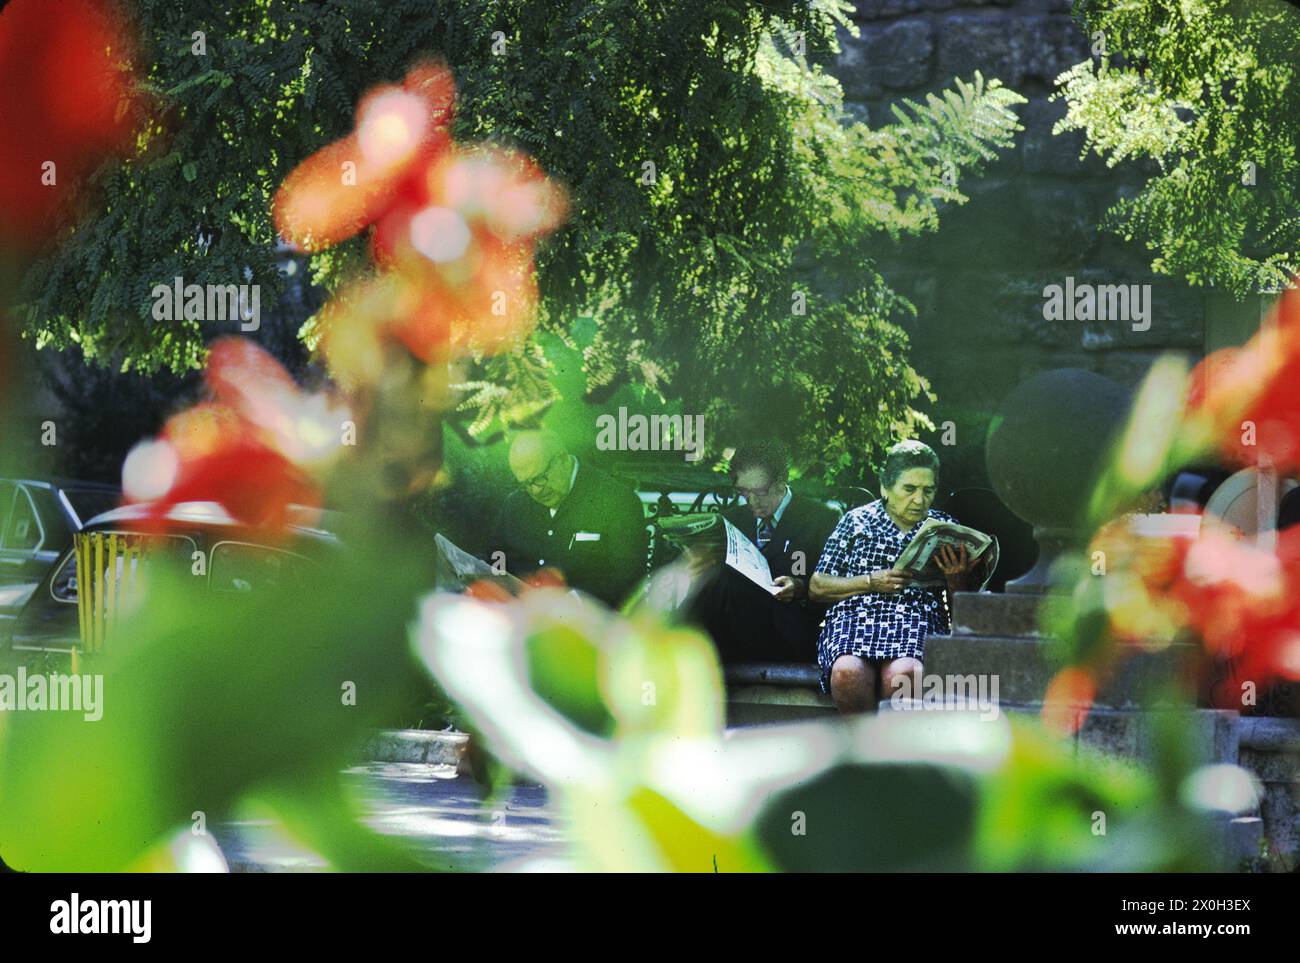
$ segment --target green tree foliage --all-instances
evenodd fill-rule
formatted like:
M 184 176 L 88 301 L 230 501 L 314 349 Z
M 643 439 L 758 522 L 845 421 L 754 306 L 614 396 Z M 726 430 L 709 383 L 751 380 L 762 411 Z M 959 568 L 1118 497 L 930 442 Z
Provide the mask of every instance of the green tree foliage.
M 1068 111 L 1056 130 L 1083 130 L 1087 145 L 1113 165 L 1139 157 L 1154 161 L 1157 169 L 1137 195 L 1123 200 L 1108 211 L 1107 224 L 1127 239 L 1139 238 L 1154 253 L 1153 270 L 1228 289 L 1238 296 L 1279 288 L 1300 266 L 1300 67 L 1300 11 L 1277 0 L 1154 0 L 1140 4 L 1118 0 L 1082 0 L 1074 9 L 1091 36 L 1104 44 L 1105 56 L 1079 64 L 1057 79 Z
M 709 418 L 709 440 L 718 444 L 759 428 L 789 435 L 804 460 L 832 472 L 856 455 L 929 423 L 916 407 L 932 396 L 924 379 L 908 364 L 905 324 L 916 312 L 876 271 L 872 251 L 901 236 L 935 229 L 942 206 L 966 201 L 958 184 L 1013 141 L 1019 95 L 978 75 L 924 104 L 900 103 L 893 123 L 875 129 L 846 117 L 839 85 L 824 69 L 838 29 L 854 30 L 842 0 L 697 0 L 685 4 L 644 0 L 468 0 L 452 4 L 418 0 L 134 0 L 149 85 L 162 110 L 133 157 L 96 175 L 103 204 L 27 275 L 23 290 L 25 332 L 43 346 L 79 346 L 89 359 L 130 368 L 183 370 L 201 362 L 204 340 L 217 332 L 199 321 L 155 321 L 150 289 L 179 275 L 196 283 L 259 282 L 264 306 L 281 286 L 268 201 L 292 166 L 351 128 L 356 100 L 372 85 L 396 80 L 421 55 L 441 56 L 454 69 L 460 96 L 455 135 L 522 147 L 571 190 L 571 220 L 540 254 L 541 328 L 568 337 L 576 317 L 595 317 L 596 335 L 582 344 L 587 391 L 595 401 L 624 383 L 643 386 Z M 466 374 L 474 403 L 458 413 L 477 430 L 535 414 L 547 398 L 546 360 L 533 344 L 511 356 L 477 361 Z M 329 288 L 365 258 L 358 239 L 312 258 L 312 277 Z

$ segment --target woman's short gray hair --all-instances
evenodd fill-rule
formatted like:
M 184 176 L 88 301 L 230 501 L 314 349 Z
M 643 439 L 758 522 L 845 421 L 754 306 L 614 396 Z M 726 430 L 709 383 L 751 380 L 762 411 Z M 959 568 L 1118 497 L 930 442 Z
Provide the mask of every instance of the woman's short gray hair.
M 939 458 L 931 447 L 917 440 L 904 440 L 888 448 L 883 466 L 879 474 L 882 487 L 889 488 L 893 486 L 904 471 L 913 468 L 927 468 L 933 471 L 937 482 L 939 471 Z

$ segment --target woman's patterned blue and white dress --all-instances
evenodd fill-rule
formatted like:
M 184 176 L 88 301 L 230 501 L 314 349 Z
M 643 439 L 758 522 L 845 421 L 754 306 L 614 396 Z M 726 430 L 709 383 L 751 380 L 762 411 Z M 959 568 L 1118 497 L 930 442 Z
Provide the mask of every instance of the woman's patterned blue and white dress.
M 829 609 L 817 644 L 822 690 L 828 692 L 831 667 L 844 654 L 870 659 L 922 658 L 925 639 L 931 633 L 947 633 L 951 624 L 944 589 L 909 586 L 897 592 L 858 594 L 837 602 Z M 846 512 L 829 538 L 815 571 L 842 578 L 861 576 L 877 570 L 890 568 L 925 520 L 921 520 L 904 534 L 887 515 L 882 499 Z M 930 509 L 927 518 L 957 523 L 956 518 L 946 513 Z

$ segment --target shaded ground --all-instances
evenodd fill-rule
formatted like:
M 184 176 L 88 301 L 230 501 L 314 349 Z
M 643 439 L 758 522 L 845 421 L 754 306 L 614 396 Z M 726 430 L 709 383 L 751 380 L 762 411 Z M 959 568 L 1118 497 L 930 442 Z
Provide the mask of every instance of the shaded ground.
M 489 807 L 484 804 L 474 783 L 447 766 L 407 763 L 370 763 L 347 770 L 344 777 L 357 782 L 357 789 L 367 805 L 367 824 L 383 834 L 407 839 L 414 853 L 432 867 L 447 868 L 449 857 L 460 868 L 491 871 L 567 868 L 562 856 L 563 833 L 549 807 L 545 789 L 538 785 L 516 785 Z M 272 820 L 245 819 L 222 822 L 210 828 L 234 872 L 322 871 L 328 867 L 319 856 L 292 843 Z

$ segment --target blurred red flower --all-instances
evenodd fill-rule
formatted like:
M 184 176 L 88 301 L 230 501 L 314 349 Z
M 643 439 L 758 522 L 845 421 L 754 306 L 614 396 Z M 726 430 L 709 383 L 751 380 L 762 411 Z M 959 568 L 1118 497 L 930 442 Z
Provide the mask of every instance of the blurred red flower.
M 1169 643 L 1189 629 L 1199 637 L 1210 660 L 1227 667 L 1229 678 L 1216 697 L 1224 708 L 1241 708 L 1242 683 L 1253 682 L 1257 691 L 1280 679 L 1300 679 L 1300 527 L 1280 532 L 1276 551 L 1236 537 L 1207 517 L 1198 538 L 1136 536 L 1121 522 L 1107 527 L 1094 538 L 1089 551 L 1103 551 L 1107 565 L 1102 588 L 1111 635 L 1124 645 L 1110 653 L 1111 658 L 1124 658 L 1127 647 Z
M 30 250 L 47 239 L 54 214 L 64 212 L 79 180 L 93 171 L 106 156 L 130 149 L 143 102 L 135 90 L 130 34 L 119 6 L 109 0 L 12 0 L 0 13 L 0 131 L 0 167 L 6 174 L 0 181 L 0 243 L 7 249 Z
M 1257 464 L 1262 455 L 1281 471 L 1300 469 L 1300 289 L 1286 289 L 1272 309 L 1267 323 L 1245 346 L 1221 349 L 1206 356 L 1192 371 L 1187 404 L 1187 427 L 1194 437 L 1215 449 L 1227 463 L 1240 467 Z
M 356 128 L 349 135 L 322 148 L 297 166 L 283 182 L 273 202 L 273 219 L 281 239 L 305 251 L 318 251 L 351 237 L 367 227 L 403 193 L 406 181 L 417 176 L 423 165 L 450 144 L 448 127 L 454 107 L 454 85 L 447 67 L 423 62 L 409 70 L 403 84 L 378 86 L 364 97 L 358 106 Z
M 1049 683 L 1041 712 L 1041 719 L 1047 728 L 1060 735 L 1067 735 L 1078 731 L 1083 725 L 1096 694 L 1096 683 L 1090 671 L 1077 667 L 1069 667 L 1056 673 Z
M 375 263 L 404 275 L 424 293 L 419 310 L 394 324 L 393 333 L 420 359 L 431 363 L 450 350 L 497 350 L 526 331 L 536 309 L 537 291 L 533 265 L 535 239 L 555 229 L 564 219 L 567 203 L 562 191 L 529 159 L 516 152 L 481 147 L 469 149 L 454 148 L 432 161 L 401 203 L 394 205 L 378 222 L 370 240 Z
M 219 503 L 239 523 L 268 530 L 283 529 L 290 517 L 290 506 L 320 507 L 321 493 L 312 471 L 338 450 L 348 413 L 325 396 L 302 392 L 275 358 L 244 338 L 224 338 L 211 345 L 205 379 L 213 399 L 169 418 L 158 440 L 141 443 L 129 455 L 123 469 L 123 489 L 129 501 L 148 502 L 151 515 L 162 525 L 174 504 L 193 501 Z
M 1276 552 L 1211 529 L 1189 545 L 1178 577 L 1168 592 L 1186 610 L 1189 625 L 1199 634 L 1208 654 L 1229 664 L 1230 675 L 1223 699 L 1224 707 L 1240 708 L 1241 684 L 1251 681 L 1258 690 L 1279 679 L 1300 679 L 1300 528 L 1279 533 Z
M 347 285 L 320 314 L 321 346 L 333 374 L 351 385 L 376 383 L 384 369 L 384 342 L 394 342 L 428 365 L 469 351 L 498 351 L 529 330 L 538 298 L 534 267 L 535 240 L 556 228 L 566 215 L 567 202 L 562 190 L 522 153 L 487 147 L 463 148 L 452 145 L 448 131 L 454 103 L 454 87 L 447 67 L 424 62 L 409 70 L 402 86 L 380 86 L 360 101 L 354 132 L 309 157 L 287 177 L 275 199 L 275 221 L 282 238 L 306 250 L 320 250 L 374 225 L 369 247 L 380 274 Z
M 532 589 L 545 589 L 549 588 L 568 589 L 568 584 L 564 575 L 559 569 L 547 567 L 535 571 L 527 576 L 524 580 L 527 586 Z

